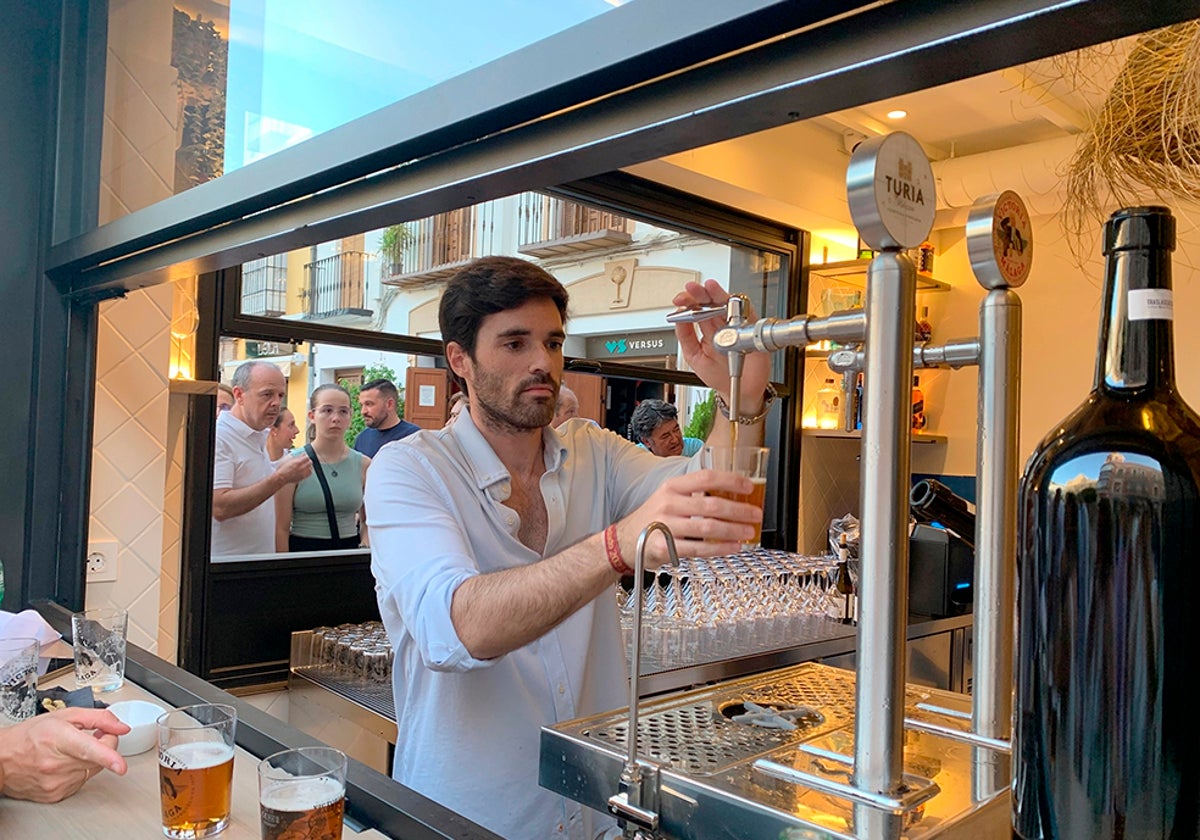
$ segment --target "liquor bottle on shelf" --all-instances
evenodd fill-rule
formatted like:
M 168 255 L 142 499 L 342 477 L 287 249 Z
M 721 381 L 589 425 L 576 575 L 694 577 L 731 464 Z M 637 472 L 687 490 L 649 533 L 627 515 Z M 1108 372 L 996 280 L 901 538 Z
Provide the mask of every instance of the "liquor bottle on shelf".
M 1085 402 L 1051 432 L 1030 457 L 1020 486 L 1017 689 L 1013 752 L 1013 837 L 1028 839 L 1200 838 L 1200 722 L 1191 681 L 1200 668 L 1200 613 L 1195 604 L 1200 571 L 1194 552 L 1200 543 L 1200 417 L 1181 400 L 1174 385 L 1171 266 L 1175 224 L 1166 207 L 1137 207 L 1116 211 L 1104 226 L 1105 284 L 1095 385 Z
M 929 309 L 927 305 L 922 308 L 920 317 L 916 321 L 914 332 L 914 336 L 917 343 L 924 343 L 929 342 L 932 338 L 933 329 L 929 317 Z
M 833 378 L 827 378 L 817 393 L 816 415 L 817 427 L 821 429 L 839 429 L 842 423 L 841 406 L 841 391 L 837 386 Z
M 927 419 L 925 411 L 925 398 L 923 390 L 920 387 L 920 380 L 919 376 L 914 376 L 912 382 L 912 426 L 913 430 L 921 430 L 925 428 L 927 424 Z

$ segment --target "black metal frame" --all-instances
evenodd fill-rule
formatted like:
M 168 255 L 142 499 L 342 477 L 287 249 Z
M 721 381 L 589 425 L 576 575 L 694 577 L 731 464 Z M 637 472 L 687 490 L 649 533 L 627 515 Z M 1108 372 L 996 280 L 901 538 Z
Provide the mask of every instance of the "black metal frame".
M 511 87 L 485 86 L 491 98 L 478 117 L 467 113 L 479 103 L 444 94 L 481 78 L 498 79 L 492 65 L 60 245 L 51 251 L 49 275 L 81 304 L 176 276 L 219 267 L 504 195 L 557 183 L 583 193 L 579 180 L 653 157 L 984 71 L 1196 15 L 1192 3 L 1172 0 L 1132 9 L 1118 0 L 998 0 L 968 4 L 913 0 L 899 16 L 894 5 L 758 3 L 747 14 L 729 11 L 724 3 L 681 0 L 636 13 L 672 19 L 663 29 L 632 27 L 638 37 L 618 40 L 612 74 L 568 71 L 543 83 L 547 67 L 572 67 L 573 61 L 530 63 L 554 55 L 569 55 L 581 38 L 602 41 L 609 25 L 627 26 L 640 4 L 634 4 L 502 60 L 513 70 Z M 306 339 L 438 355 L 439 342 L 240 315 L 228 294 L 220 304 L 224 329 L 281 342 Z M 50 544 L 76 552 L 86 528 L 86 505 L 68 507 Z M 88 447 L 76 436 L 62 463 L 85 465 L 79 474 L 61 475 L 87 501 Z M 185 569 L 185 635 L 205 599 L 203 578 Z M 194 514 L 185 550 L 207 556 L 207 529 Z M 89 365 L 67 364 L 69 392 L 92 387 Z M 793 311 L 802 311 L 804 283 L 791 289 Z M 670 209 L 673 224 L 691 210 L 690 199 Z M 593 178 L 588 192 L 602 199 L 604 178 Z M 439 110 L 426 131 L 416 130 L 431 107 Z M 199 641 L 181 638 L 189 662 Z M 787 419 L 793 437 L 797 437 L 798 411 Z M 204 453 L 188 453 L 198 470 Z M 443 114 L 447 101 L 463 107 Z M 68 601 L 82 597 L 69 586 Z M 548 117 L 552 104 L 564 111 Z
M 635 3 L 508 57 L 522 99 L 505 103 L 493 85 L 502 77 L 492 64 L 139 212 L 52 249 L 49 271 L 77 292 L 147 286 L 176 276 L 231 267 L 266 253 L 278 253 L 546 185 L 571 181 L 713 142 L 957 79 L 1197 16 L 1193 1 L 1174 0 L 1132 5 L 1122 0 L 1001 0 L 966 3 L 926 0 L 877 5 L 784 2 L 756 8 L 748 17 L 713 9 L 721 2 L 676 0 L 651 5 L 672 18 L 659 30 L 629 29 L 636 36 L 611 77 L 628 82 L 627 71 L 636 66 L 648 81 L 622 89 L 601 72 L 552 83 L 554 95 L 540 100 L 538 79 L 551 67 L 571 66 L 579 56 L 566 52 L 583 33 L 601 40 L 609 25 L 641 24 Z M 491 102 L 483 119 L 464 118 L 450 126 L 442 112 L 450 102 L 477 105 L 478 89 L 461 101 L 449 93 L 483 80 Z M 752 20 L 789 28 L 760 28 L 759 42 L 747 47 L 745 26 Z M 707 53 L 712 61 L 681 66 L 662 42 L 690 58 Z M 697 32 L 684 21 L 705 17 L 724 21 Z M 417 117 L 436 127 L 416 135 Z M 734 38 L 728 45 L 708 40 L 727 32 Z

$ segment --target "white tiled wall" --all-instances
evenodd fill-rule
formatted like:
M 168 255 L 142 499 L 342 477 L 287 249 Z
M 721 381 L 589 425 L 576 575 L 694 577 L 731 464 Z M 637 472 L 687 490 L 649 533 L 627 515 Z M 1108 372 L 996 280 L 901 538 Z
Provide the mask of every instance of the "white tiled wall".
M 89 539 L 112 539 L 118 542 L 118 580 L 88 584 L 86 606 L 118 606 L 130 609 L 129 640 L 174 661 L 177 626 L 179 469 L 167 470 L 181 456 L 181 435 L 168 435 L 168 428 L 182 429 L 182 419 L 168 391 L 169 329 L 174 286 L 162 284 L 100 305 Z M 173 5 L 155 0 L 117 0 L 110 7 L 99 223 L 103 224 L 172 195 L 179 109 L 176 73 L 170 62 Z M 176 512 L 163 518 L 166 507 Z
M 169 402 L 166 373 L 169 348 L 169 324 L 173 287 L 157 286 L 130 294 L 126 299 L 101 304 L 98 348 L 89 539 L 115 539 L 118 544 L 118 578 L 115 582 L 90 583 L 86 595 L 87 606 L 120 606 L 130 610 L 129 640 L 152 651 L 158 651 L 160 604 L 160 580 L 163 552 L 163 508 L 167 458 L 165 444 Z

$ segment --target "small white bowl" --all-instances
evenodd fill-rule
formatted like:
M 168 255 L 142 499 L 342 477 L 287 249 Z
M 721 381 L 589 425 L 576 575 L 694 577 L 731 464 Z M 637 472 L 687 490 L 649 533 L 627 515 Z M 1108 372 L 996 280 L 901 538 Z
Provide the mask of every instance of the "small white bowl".
M 156 719 L 168 710 L 156 703 L 142 700 L 126 700 L 111 704 L 108 708 L 117 718 L 131 727 L 131 731 L 118 737 L 117 751 L 124 756 L 137 755 L 154 747 L 156 743 Z

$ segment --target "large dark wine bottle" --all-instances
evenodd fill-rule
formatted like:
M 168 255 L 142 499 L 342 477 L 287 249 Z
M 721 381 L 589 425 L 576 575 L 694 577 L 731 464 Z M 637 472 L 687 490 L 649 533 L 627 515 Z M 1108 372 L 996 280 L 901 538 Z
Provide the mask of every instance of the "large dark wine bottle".
M 1174 380 L 1170 252 L 1175 248 L 1174 219 L 1165 207 L 1136 207 L 1115 212 L 1104 228 L 1106 274 L 1095 386 L 1085 402 L 1045 437 L 1030 459 L 1022 480 L 1019 523 L 1017 707 L 1014 731 L 1013 830 L 1014 837 L 1081 840 L 1200 838 L 1200 698 L 1191 686 L 1200 673 L 1200 418 L 1177 396 Z

